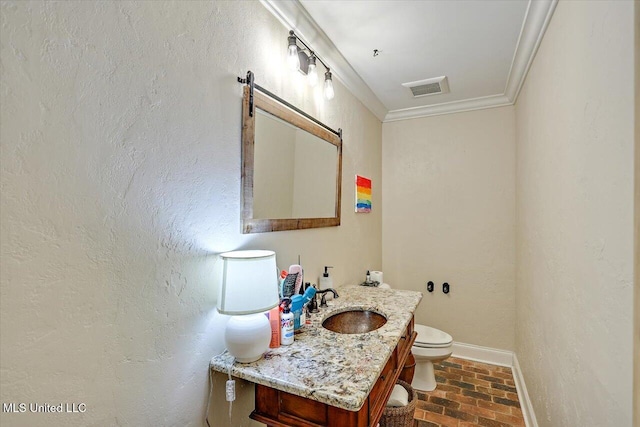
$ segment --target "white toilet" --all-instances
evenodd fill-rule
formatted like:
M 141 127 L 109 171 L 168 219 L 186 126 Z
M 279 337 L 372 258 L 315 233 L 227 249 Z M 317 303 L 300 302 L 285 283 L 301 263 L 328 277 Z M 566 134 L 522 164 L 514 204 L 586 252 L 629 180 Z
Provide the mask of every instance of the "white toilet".
M 415 373 L 412 383 L 412 387 L 423 391 L 433 391 L 437 386 L 436 382 L 433 363 L 444 360 L 451 356 L 453 339 L 450 335 L 435 328 L 429 327 L 424 325 L 416 324 L 415 329 L 417 336 L 412 348 L 412 352 L 416 361 Z
M 417 333 L 417 337 L 412 347 L 412 353 L 416 362 L 414 377 L 411 384 L 413 388 L 424 391 L 433 391 L 437 385 L 435 378 L 434 368 L 433 363 L 447 359 L 451 356 L 453 340 L 452 336 L 438 329 L 419 324 L 415 324 L 414 328 Z M 379 288 L 390 288 L 392 287 L 384 282 Z

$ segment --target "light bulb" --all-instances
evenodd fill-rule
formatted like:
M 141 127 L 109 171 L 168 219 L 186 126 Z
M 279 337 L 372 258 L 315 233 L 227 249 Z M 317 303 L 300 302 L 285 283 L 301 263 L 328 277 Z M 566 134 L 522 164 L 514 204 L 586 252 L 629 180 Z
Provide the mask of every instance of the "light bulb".
M 334 91 L 331 72 L 327 71 L 325 74 L 324 91 L 324 95 L 327 100 L 329 100 L 333 99 L 335 94 Z
M 295 71 L 299 69 L 300 65 L 298 53 L 297 46 L 294 45 L 290 46 L 289 45 L 287 61 L 290 69 L 293 71 Z
M 287 62 L 291 70 L 294 71 L 298 70 L 300 66 L 300 62 L 298 54 L 298 48 L 296 42 L 297 39 L 291 30 L 288 39 L 288 47 Z
M 312 53 L 310 57 L 309 56 L 308 73 L 307 71 L 308 82 L 310 86 L 315 87 L 318 81 L 318 78 L 316 64 L 316 56 Z

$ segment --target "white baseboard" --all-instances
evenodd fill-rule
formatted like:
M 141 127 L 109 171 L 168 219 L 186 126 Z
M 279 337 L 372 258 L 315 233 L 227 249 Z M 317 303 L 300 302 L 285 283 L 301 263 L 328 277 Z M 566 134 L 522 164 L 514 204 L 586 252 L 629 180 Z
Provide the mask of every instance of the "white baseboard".
M 515 352 L 513 355 L 513 364 L 512 368 L 516 387 L 522 410 L 525 421 L 526 427 L 538 427 L 537 421 L 530 398 L 529 397 L 524 378 Z
M 521 370 L 515 353 L 511 351 L 497 349 L 469 344 L 453 342 L 453 357 L 458 357 L 464 359 L 495 365 L 502 366 L 511 367 L 513 372 L 514 379 L 526 427 L 538 427 L 532 404 L 530 400 Z
M 453 349 L 453 356 L 488 364 L 511 367 L 513 366 L 513 359 L 514 353 L 511 351 L 502 350 L 457 342 L 454 342 L 452 347 Z

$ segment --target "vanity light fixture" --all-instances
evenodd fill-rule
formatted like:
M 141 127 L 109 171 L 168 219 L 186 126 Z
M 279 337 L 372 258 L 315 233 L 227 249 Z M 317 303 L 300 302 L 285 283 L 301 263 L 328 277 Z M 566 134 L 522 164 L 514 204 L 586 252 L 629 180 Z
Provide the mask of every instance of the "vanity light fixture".
M 333 99 L 335 94 L 330 69 L 314 51 L 291 30 L 288 37 L 287 63 L 292 70 L 296 70 L 307 76 L 308 84 L 313 87 L 317 85 L 318 79 L 317 60 L 325 67 L 324 95 L 327 100 Z M 298 47 L 299 41 L 303 48 Z

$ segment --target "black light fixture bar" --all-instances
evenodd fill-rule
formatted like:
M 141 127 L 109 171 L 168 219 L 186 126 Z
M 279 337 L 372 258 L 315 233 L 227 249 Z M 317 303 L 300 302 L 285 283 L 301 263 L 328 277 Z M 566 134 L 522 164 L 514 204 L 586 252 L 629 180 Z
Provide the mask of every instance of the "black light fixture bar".
M 257 89 L 266 95 L 270 96 L 294 111 L 299 114 L 338 136 L 342 142 L 342 129 L 339 128 L 337 131 L 321 122 L 312 116 L 283 99 L 255 83 L 254 73 L 248 70 L 246 78 L 237 77 L 237 81 L 240 83 L 247 84 L 250 89 L 250 98 L 249 112 L 250 116 L 253 116 L 253 90 Z
M 311 49 L 299 36 L 295 34 L 296 33 L 292 30 L 289 31 L 290 36 L 295 36 L 297 41 L 299 41 L 305 48 L 307 50 L 313 55 L 317 58 L 316 59 L 320 61 L 327 71 L 331 70 L 330 69 L 322 59 L 318 56 L 316 52 Z

